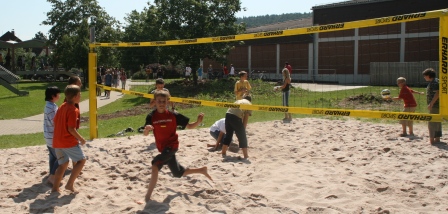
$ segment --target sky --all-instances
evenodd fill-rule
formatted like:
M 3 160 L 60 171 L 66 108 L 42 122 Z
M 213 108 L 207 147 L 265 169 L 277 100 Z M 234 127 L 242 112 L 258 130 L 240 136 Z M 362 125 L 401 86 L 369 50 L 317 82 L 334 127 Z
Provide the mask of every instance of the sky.
M 41 25 L 42 21 L 46 20 L 46 13 L 51 10 L 51 4 L 44 0 L 6 0 L 1 2 L 0 23 L 0 36 L 9 31 L 14 29 L 15 35 L 23 41 L 32 39 L 36 33 L 42 31 L 46 36 L 51 26 Z M 277 0 L 273 1 L 269 0 L 242 0 L 242 7 L 247 9 L 236 14 L 237 17 L 242 17 L 277 14 L 302 12 L 312 12 L 311 7 L 319 5 L 338 2 L 338 0 Z M 148 0 L 97 0 L 100 6 L 104 8 L 110 16 L 114 17 L 124 24 L 124 17 L 133 10 L 141 11 L 147 4 Z

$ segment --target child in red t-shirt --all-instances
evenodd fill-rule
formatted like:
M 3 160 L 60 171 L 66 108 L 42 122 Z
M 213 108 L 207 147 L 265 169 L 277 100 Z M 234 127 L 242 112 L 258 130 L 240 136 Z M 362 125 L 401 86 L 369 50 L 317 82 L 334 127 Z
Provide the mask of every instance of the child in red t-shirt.
M 187 128 L 190 129 L 194 128 L 201 124 L 204 116 L 203 112 L 199 114 L 196 122 L 189 123 L 189 118 L 177 112 L 168 111 L 167 108 L 169 101 L 169 94 L 167 91 L 157 90 L 154 95 L 156 109 L 151 112 L 146 118 L 145 128 L 143 133 L 146 137 L 152 130 L 155 138 L 157 148 L 160 153 L 152 161 L 152 171 L 147 193 L 145 197 L 145 202 L 149 201 L 157 182 L 159 170 L 165 165 L 168 165 L 174 177 L 180 177 L 192 174 L 202 174 L 211 180 L 212 180 L 207 171 L 207 167 L 197 168 L 188 168 L 186 169 L 177 162 L 175 154 L 178 150 L 179 145 L 178 136 L 175 129 L 179 126 L 183 129 Z
M 56 170 L 54 183 L 53 184 L 52 192 L 60 192 L 59 187 L 63 176 L 68 166 L 69 159 L 76 163 L 73 168 L 70 177 L 65 186 L 65 189 L 75 192 L 74 185 L 74 181 L 79 175 L 85 163 L 86 159 L 84 154 L 79 145 L 79 140 L 82 146 L 86 141 L 77 131 L 76 127 L 80 112 L 75 106 L 75 103 L 79 103 L 81 96 L 81 91 L 79 86 L 73 85 L 68 85 L 65 90 L 64 93 L 66 97 L 66 101 L 59 108 L 54 118 L 54 126 L 53 147 L 55 150 L 59 165 L 58 169 Z
M 404 102 L 404 108 L 403 112 L 407 112 L 414 113 L 417 106 L 417 105 L 416 101 L 414 97 L 413 93 L 421 94 L 421 96 L 425 92 L 421 92 L 415 91 L 409 88 L 406 84 L 406 79 L 403 77 L 399 77 L 397 80 L 397 84 L 400 88 L 400 92 L 398 97 L 391 98 L 394 100 L 398 100 L 402 99 Z M 400 124 L 402 124 L 402 134 L 400 134 L 401 137 L 405 137 L 408 136 L 406 129 L 406 125 L 409 129 L 409 134 L 410 136 L 414 136 L 413 131 L 413 121 L 411 120 L 400 120 Z

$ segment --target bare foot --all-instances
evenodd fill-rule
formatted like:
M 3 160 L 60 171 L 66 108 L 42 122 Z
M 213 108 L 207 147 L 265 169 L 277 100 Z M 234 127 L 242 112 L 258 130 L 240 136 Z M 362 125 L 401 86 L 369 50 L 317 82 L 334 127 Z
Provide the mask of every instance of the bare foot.
M 61 192 L 59 188 L 55 189 L 56 188 L 52 188 L 51 192 L 54 193 L 60 193 Z
M 209 174 L 208 173 L 207 167 L 203 167 L 199 169 L 199 173 L 203 174 L 205 176 L 211 180 L 212 182 L 213 180 Z
M 79 192 L 75 190 L 73 186 L 70 186 L 70 187 L 66 185 L 65 188 L 67 190 L 71 191 L 71 193 L 76 193 L 74 194 L 78 193 L 79 193 Z

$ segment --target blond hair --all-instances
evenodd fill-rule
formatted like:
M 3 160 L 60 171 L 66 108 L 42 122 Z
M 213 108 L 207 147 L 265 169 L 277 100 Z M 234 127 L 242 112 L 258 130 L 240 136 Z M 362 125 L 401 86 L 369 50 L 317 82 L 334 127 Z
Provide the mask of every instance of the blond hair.
M 397 79 L 397 83 L 406 83 L 406 79 L 404 77 L 400 77 Z

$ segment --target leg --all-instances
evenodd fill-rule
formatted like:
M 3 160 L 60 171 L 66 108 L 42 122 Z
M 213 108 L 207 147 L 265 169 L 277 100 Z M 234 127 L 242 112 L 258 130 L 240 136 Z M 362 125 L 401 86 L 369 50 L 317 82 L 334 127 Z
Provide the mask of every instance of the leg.
M 413 130 L 413 121 L 408 121 L 409 134 L 412 135 L 414 135 Z
M 249 157 L 248 154 L 247 148 L 242 148 L 243 154 L 245 159 L 247 159 Z
M 158 174 L 159 170 L 157 166 L 156 165 L 152 165 L 152 170 L 150 182 L 148 188 L 147 193 L 145 197 L 145 202 L 148 202 L 150 199 L 153 191 L 156 185 L 158 178 Z
M 65 189 L 69 190 L 73 192 L 75 192 L 74 185 L 74 183 L 76 179 L 79 175 L 82 170 L 84 165 L 86 161 L 86 159 L 82 159 L 82 160 L 77 161 L 75 166 L 74 167 L 72 171 L 69 179 L 66 185 L 65 184 Z
M 56 171 L 53 185 L 52 192 L 60 192 L 60 191 L 59 187 L 64 173 L 67 168 L 69 163 L 68 162 L 68 161 L 60 165 Z
M 406 122 L 404 122 L 400 125 L 402 125 L 402 135 L 407 135 L 406 128 Z
M 203 167 L 201 168 L 196 168 L 186 169 L 183 175 L 181 176 L 186 176 L 190 174 L 201 174 L 205 176 L 209 179 L 213 181 L 213 180 L 209 174 L 208 175 L 207 167 Z

